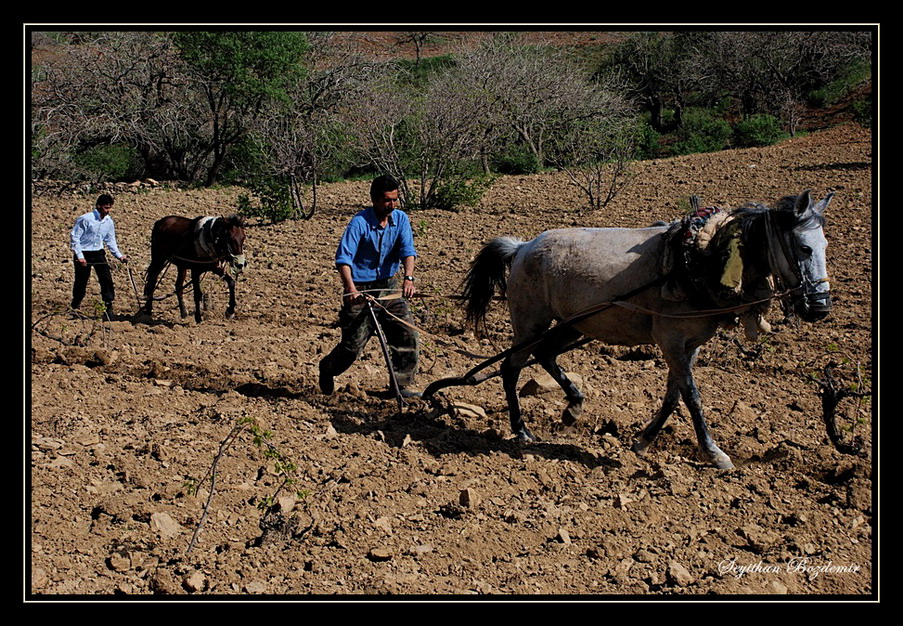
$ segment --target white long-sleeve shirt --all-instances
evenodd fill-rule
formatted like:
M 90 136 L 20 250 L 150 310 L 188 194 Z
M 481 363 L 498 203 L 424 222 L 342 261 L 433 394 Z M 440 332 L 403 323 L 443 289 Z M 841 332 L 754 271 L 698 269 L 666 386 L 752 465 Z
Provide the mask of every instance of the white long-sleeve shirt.
M 121 259 L 125 256 L 118 249 L 115 234 L 115 228 L 112 218 L 108 215 L 101 219 L 99 211 L 95 210 L 77 218 L 70 236 L 71 248 L 77 259 L 84 259 L 83 251 L 100 251 L 105 244 L 116 259 Z

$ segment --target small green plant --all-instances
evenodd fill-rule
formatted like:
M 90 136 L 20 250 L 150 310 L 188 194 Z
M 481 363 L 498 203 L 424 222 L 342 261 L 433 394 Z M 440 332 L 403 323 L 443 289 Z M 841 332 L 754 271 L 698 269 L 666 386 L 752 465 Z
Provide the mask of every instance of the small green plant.
M 514 143 L 509 145 L 500 153 L 492 157 L 490 164 L 491 170 L 503 175 L 520 175 L 538 173 L 541 169 L 541 165 L 534 153 L 521 143 Z
M 872 114 L 872 104 L 870 99 L 862 99 L 852 102 L 850 110 L 854 120 L 865 128 L 871 128 Z
M 91 147 L 77 154 L 73 160 L 76 165 L 86 173 L 88 177 L 94 180 L 124 180 L 137 177 L 140 159 L 134 148 L 126 144 L 113 144 L 111 145 L 99 145 Z
M 645 160 L 657 157 L 661 151 L 661 147 L 662 135 L 654 129 L 648 121 L 645 120 L 638 125 L 638 137 L 636 151 L 636 158 L 639 160 Z
M 731 129 L 729 123 L 712 112 L 704 109 L 690 109 L 683 115 L 683 124 L 676 133 L 677 141 L 671 148 L 671 154 L 678 155 L 719 151 L 729 146 L 731 135 Z
M 92 313 L 85 314 L 77 310 L 72 310 L 67 307 L 58 307 L 36 320 L 31 326 L 31 330 L 43 336 L 68 346 L 88 346 L 99 331 L 105 348 L 108 342 L 109 327 L 105 324 L 106 320 L 104 314 L 107 308 L 102 301 L 93 300 L 88 310 Z M 56 325 L 59 317 L 65 320 Z
M 245 217 L 259 217 L 274 223 L 299 217 L 299 211 L 294 207 L 289 181 L 279 177 L 258 177 L 245 182 L 245 186 L 258 201 L 256 205 L 252 200 L 251 195 L 244 194 L 238 195 L 237 206 L 238 212 Z
M 862 367 L 858 363 L 850 370 L 850 361 L 846 359 L 843 364 L 833 360 L 817 372 L 808 374 L 808 378 L 819 387 L 824 421 L 829 438 L 837 450 L 846 454 L 859 454 L 864 444 L 859 436 L 851 441 L 843 441 L 839 431 L 846 431 L 852 436 L 857 425 L 863 424 L 867 421 L 861 414 L 869 404 L 871 393 L 867 386 L 867 379 L 863 374 Z M 845 400 L 849 398 L 853 398 L 852 407 Z M 840 411 L 841 405 L 847 405 L 847 411 Z M 838 426 L 838 416 L 845 422 Z M 831 353 L 833 358 L 837 351 Z
M 254 417 L 239 418 L 221 443 L 208 472 L 199 480 L 189 477 L 185 479 L 186 494 L 197 495 L 200 486 L 209 480 L 210 485 L 203 512 L 190 541 L 186 552 L 191 551 L 207 518 L 215 490 L 218 464 L 223 455 L 239 436 L 246 431 L 251 433 L 251 444 L 261 450 L 265 459 L 273 461 L 273 470 L 280 479 L 280 483 L 275 491 L 258 499 L 257 506 L 262 512 L 266 512 L 273 507 L 280 492 L 284 489 L 297 483 L 297 466 L 277 449 L 271 442 L 272 432 L 261 428 Z M 302 500 L 310 497 L 310 490 L 296 489 L 294 494 L 297 499 Z

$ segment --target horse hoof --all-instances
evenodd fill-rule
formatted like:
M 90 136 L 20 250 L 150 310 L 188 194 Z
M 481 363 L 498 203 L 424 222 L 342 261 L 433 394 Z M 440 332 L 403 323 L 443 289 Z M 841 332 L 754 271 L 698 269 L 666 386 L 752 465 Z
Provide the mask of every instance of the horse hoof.
M 716 447 L 714 450 L 704 453 L 704 456 L 707 457 L 708 461 L 718 469 L 725 470 L 732 469 L 735 467 L 728 455 Z
M 734 469 L 735 466 L 727 455 L 723 455 L 723 457 L 714 460 L 713 463 L 717 469 L 725 470 Z
M 641 439 L 637 439 L 634 443 L 631 448 L 634 453 L 641 456 L 646 452 L 650 444 L 650 442 Z
M 568 426 L 574 426 L 577 422 L 583 408 L 582 403 L 570 405 L 564 409 L 561 419 L 563 425 Z
M 525 426 L 515 433 L 519 442 L 524 443 L 531 443 L 537 441 L 537 437 Z

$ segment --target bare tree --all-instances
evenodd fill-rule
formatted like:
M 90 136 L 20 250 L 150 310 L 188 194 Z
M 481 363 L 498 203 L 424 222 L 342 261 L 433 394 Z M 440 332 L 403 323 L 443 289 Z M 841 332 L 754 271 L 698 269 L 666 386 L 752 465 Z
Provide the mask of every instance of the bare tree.
M 201 139 L 206 120 L 184 75 L 184 67 L 169 39 L 156 32 L 121 32 L 82 33 L 50 48 L 46 59 L 32 67 L 32 97 L 33 175 L 38 176 L 86 176 L 92 173 L 78 170 L 76 155 L 93 146 L 126 143 L 139 152 L 144 168 L 159 176 L 191 180 L 206 167 L 209 150 Z
M 562 119 L 566 119 L 585 88 L 589 76 L 568 56 L 568 50 L 550 46 L 524 46 L 518 34 L 498 33 L 486 40 L 480 48 L 464 58 L 462 65 L 470 83 L 477 86 L 483 93 L 484 100 L 491 103 L 491 111 L 485 121 L 486 127 L 494 130 L 491 139 L 499 137 L 500 124 L 504 124 L 529 150 L 541 166 L 546 162 L 546 145 L 553 133 L 558 132 Z
M 478 138 L 482 132 L 480 125 L 486 103 L 479 95 L 462 87 L 456 68 L 448 68 L 432 76 L 422 91 L 414 91 L 408 87 L 401 72 L 387 73 L 373 81 L 367 96 L 356 103 L 349 115 L 359 141 L 359 147 L 377 169 L 389 173 L 399 180 L 404 204 L 409 207 L 429 207 L 435 204 L 441 185 L 460 161 L 476 157 Z
M 710 33 L 708 45 L 699 51 L 697 59 L 712 77 L 713 98 L 725 93 L 734 96 L 741 103 L 743 115 L 765 112 L 781 117 L 792 131 L 796 130 L 804 103 L 809 93 L 835 80 L 854 61 L 868 61 L 871 49 L 871 34 L 864 31 L 837 31 L 813 30 L 809 31 L 750 31 Z
M 611 84 L 585 83 L 571 93 L 572 99 L 568 106 L 561 105 L 562 116 L 558 120 L 558 124 L 550 134 L 547 154 L 550 162 L 568 175 L 573 184 L 583 191 L 591 209 L 600 209 L 607 205 L 628 181 L 629 164 L 635 153 L 637 138 L 637 127 L 635 114 L 626 99 L 621 94 L 624 89 L 617 89 Z
M 414 46 L 415 52 L 415 65 L 420 63 L 422 56 L 423 46 L 438 35 L 435 31 L 404 31 L 397 36 L 396 43 L 401 46 L 410 44 Z
M 251 136 L 265 160 L 261 173 L 264 177 L 280 181 L 286 187 L 291 216 L 309 219 L 316 210 L 318 182 L 328 164 L 340 159 L 344 147 L 342 134 L 344 123 L 339 113 L 350 104 L 368 97 L 370 78 L 376 70 L 374 65 L 353 54 L 346 54 L 333 45 L 331 33 L 316 32 L 307 34 L 311 44 L 306 59 L 309 71 L 293 81 L 286 87 L 287 101 L 272 101 L 251 127 Z M 311 185 L 311 200 L 309 204 L 304 203 L 303 184 Z
M 599 72 L 600 76 L 615 76 L 622 81 L 625 93 L 650 113 L 650 124 L 658 133 L 672 129 L 663 116 L 666 108 L 673 108 L 675 113 L 673 126 L 681 126 L 682 112 L 691 94 L 707 81 L 706 66 L 696 61 L 699 49 L 705 47 L 707 34 L 680 30 L 675 33 L 646 32 L 635 33 L 617 48 L 611 58 Z

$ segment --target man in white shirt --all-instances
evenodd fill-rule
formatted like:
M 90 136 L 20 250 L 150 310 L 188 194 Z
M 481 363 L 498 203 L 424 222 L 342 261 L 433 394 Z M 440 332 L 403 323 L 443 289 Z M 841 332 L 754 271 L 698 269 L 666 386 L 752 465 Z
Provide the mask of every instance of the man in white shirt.
M 105 319 L 113 320 L 113 302 L 115 298 L 115 290 L 110 267 L 107 261 L 104 246 L 108 248 L 114 257 L 125 264 L 127 257 L 119 250 L 116 240 L 113 219 L 109 215 L 114 202 L 110 195 L 104 194 L 97 198 L 95 209 L 77 218 L 70 236 L 71 247 L 74 257 L 74 281 L 71 307 L 74 311 L 79 308 L 85 295 L 92 266 L 95 271 L 100 285 L 101 297 L 105 306 Z

